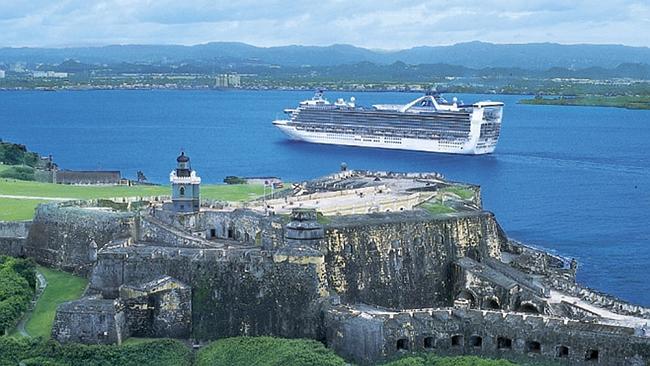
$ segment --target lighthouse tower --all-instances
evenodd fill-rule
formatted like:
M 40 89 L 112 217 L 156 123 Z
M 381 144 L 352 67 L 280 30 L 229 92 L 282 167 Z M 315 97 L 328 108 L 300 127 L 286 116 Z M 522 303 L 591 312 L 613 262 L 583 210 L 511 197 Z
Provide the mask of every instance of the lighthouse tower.
M 174 213 L 189 213 L 198 212 L 200 208 L 200 189 L 201 178 L 197 176 L 195 171 L 191 169 L 190 160 L 183 151 L 177 159 L 177 168 L 170 173 L 170 180 L 172 187 L 172 200 Z

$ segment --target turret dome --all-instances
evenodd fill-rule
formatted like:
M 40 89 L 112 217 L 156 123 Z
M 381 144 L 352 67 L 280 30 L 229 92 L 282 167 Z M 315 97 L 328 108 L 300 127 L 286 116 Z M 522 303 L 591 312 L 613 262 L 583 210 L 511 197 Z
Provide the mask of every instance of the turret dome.
M 180 163 L 185 163 L 189 162 L 189 157 L 184 154 L 186 153 L 182 152 L 180 153 L 182 154 L 177 157 L 177 162 Z

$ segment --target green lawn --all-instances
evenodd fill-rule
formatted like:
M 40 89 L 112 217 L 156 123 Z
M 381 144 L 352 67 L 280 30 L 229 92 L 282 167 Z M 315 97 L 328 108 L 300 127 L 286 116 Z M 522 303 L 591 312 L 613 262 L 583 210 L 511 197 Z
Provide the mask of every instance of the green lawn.
M 80 186 L 55 184 L 7 179 L 0 179 L 0 195 L 81 199 L 110 198 L 121 197 L 170 195 L 170 186 Z M 264 189 L 262 185 L 201 185 L 201 198 L 208 199 L 234 201 L 242 201 L 256 198 L 263 194 Z M 47 202 L 47 200 L 0 198 L 0 221 L 27 220 L 33 218 L 34 210 L 39 203 Z
M 459 196 L 461 199 L 466 200 L 473 198 L 474 194 L 473 190 L 469 188 L 461 186 L 452 186 L 444 188 L 440 191 L 445 192 L 447 192 L 452 193 Z
M 437 214 L 441 214 L 452 213 L 456 211 L 452 208 L 439 203 L 431 202 L 426 202 L 419 206 L 419 207 L 424 209 L 430 213 L 435 215 Z
M 164 195 L 169 194 L 170 190 L 167 186 L 108 186 L 85 186 L 69 185 L 45 183 L 29 181 L 23 181 L 8 179 L 2 179 L 0 182 L 0 194 L 9 195 L 46 197 L 73 198 L 85 199 L 138 196 L 145 196 Z
M 50 269 L 39 266 L 37 270 L 44 275 L 48 284 L 38 301 L 31 316 L 26 325 L 26 330 L 29 335 L 33 337 L 50 337 L 52 325 L 54 318 L 57 305 L 70 300 L 78 299 L 82 294 L 87 284 L 87 280 L 69 273 Z
M 48 202 L 45 200 L 34 200 L 16 199 L 0 198 L 0 221 L 10 221 L 27 220 L 31 219 L 38 204 Z
M 263 185 L 245 184 L 239 185 L 201 185 L 201 198 L 230 201 L 246 201 L 260 196 L 264 193 L 264 189 Z M 169 188 L 165 186 L 165 191 L 169 193 Z M 269 190 L 267 187 L 267 194 Z

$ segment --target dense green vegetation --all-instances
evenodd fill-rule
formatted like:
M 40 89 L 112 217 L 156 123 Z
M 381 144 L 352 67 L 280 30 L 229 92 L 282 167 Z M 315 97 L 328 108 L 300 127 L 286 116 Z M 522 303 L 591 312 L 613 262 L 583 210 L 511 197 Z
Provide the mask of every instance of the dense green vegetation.
M 26 165 L 32 167 L 36 167 L 40 162 L 40 156 L 36 153 L 27 151 L 27 148 L 23 145 L 6 142 L 2 142 L 0 139 L 0 163 L 8 165 Z
M 43 267 L 38 267 L 38 271 L 44 276 L 47 282 L 47 286 L 39 298 L 29 319 L 25 327 L 28 334 L 33 337 L 41 337 L 46 338 L 50 337 L 53 322 L 55 314 L 56 308 L 61 303 L 79 298 L 82 294 L 88 281 L 84 278 L 73 275 L 66 272 L 54 270 Z
M 338 366 L 349 365 L 344 360 L 318 342 L 310 340 L 274 338 L 270 337 L 238 337 L 218 340 L 201 349 L 194 358 L 189 348 L 178 341 L 165 339 L 147 339 L 118 345 L 91 346 L 75 344 L 61 345 L 51 340 L 47 341 L 37 338 L 24 338 L 0 337 L 0 366 L 8 365 L 81 366 L 110 365 L 157 366 L 175 365 L 218 366 Z M 506 360 L 483 359 L 473 356 L 441 357 L 433 354 L 407 355 L 400 359 L 385 364 L 382 366 L 517 366 Z
M 344 360 L 320 343 L 312 340 L 296 339 L 286 339 L 267 337 L 236 337 L 216 341 L 204 348 L 197 354 L 196 366 L 247 366 L 251 365 L 266 366 L 341 366 L 346 364 Z
M 46 366 L 101 366 L 115 365 L 138 366 L 188 366 L 192 364 L 192 357 L 190 349 L 178 341 L 172 340 L 160 340 L 120 346 L 90 346 L 74 344 L 60 345 L 53 341 L 46 341 L 36 338 L 24 338 L 0 337 L 0 366 L 19 365 L 33 366 L 39 365 Z
M 473 356 L 442 357 L 431 354 L 422 354 L 424 355 L 408 356 L 395 361 L 384 364 L 383 366 L 516 366 L 515 364 L 506 360 L 499 360 L 485 359 Z
M 236 176 L 228 176 L 224 178 L 223 182 L 227 184 L 245 184 L 247 183 L 246 179 L 241 178 Z
M 31 181 L 35 180 L 35 172 L 34 168 L 25 165 L 21 166 L 15 166 L 3 166 L 4 169 L 0 170 L 0 178 L 8 178 L 20 180 Z
M 544 98 L 538 97 L 531 99 L 526 99 L 520 100 L 520 104 L 543 105 L 555 105 L 578 106 L 592 106 L 615 107 L 631 109 L 643 109 L 650 110 L 650 95 L 628 95 L 610 96 L 588 95 L 572 97 L 562 97 Z
M 0 332 L 4 333 L 15 326 L 20 318 L 27 309 L 28 305 L 31 300 L 34 293 L 35 283 L 35 265 L 31 261 L 4 256 L 0 256 Z

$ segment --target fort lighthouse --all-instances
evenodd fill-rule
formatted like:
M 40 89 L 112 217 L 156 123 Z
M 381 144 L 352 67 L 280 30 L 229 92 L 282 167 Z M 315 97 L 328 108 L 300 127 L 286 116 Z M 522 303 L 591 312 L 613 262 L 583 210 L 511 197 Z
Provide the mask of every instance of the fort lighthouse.
M 200 188 L 201 178 L 197 176 L 195 171 L 191 169 L 190 159 L 183 151 L 177 158 L 177 168 L 170 173 L 170 180 L 172 187 L 172 196 L 173 210 L 178 213 L 187 213 L 198 212 L 200 208 Z

